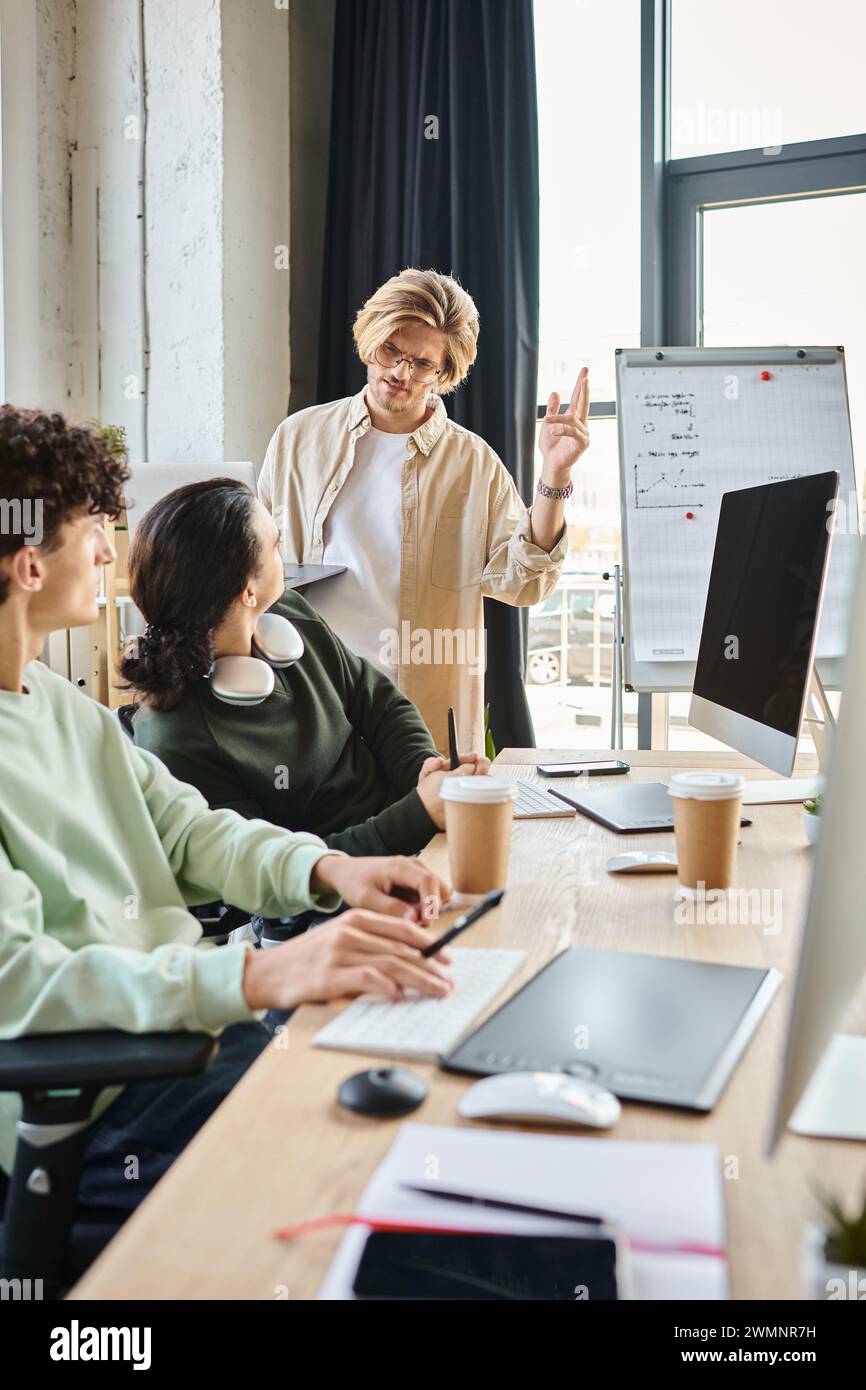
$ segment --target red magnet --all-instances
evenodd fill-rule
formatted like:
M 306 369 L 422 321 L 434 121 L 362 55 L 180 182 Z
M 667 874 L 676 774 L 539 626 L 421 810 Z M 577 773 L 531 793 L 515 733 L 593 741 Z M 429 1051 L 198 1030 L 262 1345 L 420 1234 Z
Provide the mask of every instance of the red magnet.
M 694 519 L 694 514 L 692 511 L 688 511 L 685 515 L 686 519 L 690 520 Z
M 772 378 L 772 373 L 767 370 L 763 370 L 760 374 L 760 380 L 765 381 L 770 381 Z

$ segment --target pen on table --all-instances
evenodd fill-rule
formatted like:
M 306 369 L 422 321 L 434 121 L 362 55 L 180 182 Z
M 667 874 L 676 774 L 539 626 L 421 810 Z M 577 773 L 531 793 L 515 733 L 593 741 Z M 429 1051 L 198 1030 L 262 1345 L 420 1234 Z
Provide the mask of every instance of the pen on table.
M 448 712 L 448 724 L 450 767 L 452 771 L 457 769 L 460 764 L 459 754 L 457 742 L 455 716 L 453 708 L 449 707 Z
M 427 958 L 434 956 L 454 939 L 488 912 L 497 906 L 504 896 L 504 890 L 496 890 L 486 895 L 478 905 L 462 915 L 436 940 L 421 951 L 422 957 Z
M 432 1185 L 405 1183 L 400 1184 L 403 1189 L 422 1195 L 449 1201 L 495 1209 L 558 1218 L 595 1226 L 601 1226 L 605 1224 L 604 1218 L 594 1214 L 586 1214 L 533 1205 L 509 1200 L 488 1197 L 478 1194 L 455 1191 Z
M 427 1197 L 436 1197 L 444 1200 L 494 1209 L 567 1220 L 596 1227 L 603 1227 L 609 1224 L 604 1217 L 593 1214 L 583 1214 L 550 1207 L 543 1207 L 446 1189 L 432 1185 L 415 1184 L 403 1182 L 399 1185 L 405 1190 Z M 648 1253 L 661 1253 L 698 1255 L 721 1259 L 727 1259 L 726 1251 L 721 1247 L 704 1242 L 684 1241 L 653 1241 L 634 1237 L 624 1234 L 622 1238 L 633 1250 Z

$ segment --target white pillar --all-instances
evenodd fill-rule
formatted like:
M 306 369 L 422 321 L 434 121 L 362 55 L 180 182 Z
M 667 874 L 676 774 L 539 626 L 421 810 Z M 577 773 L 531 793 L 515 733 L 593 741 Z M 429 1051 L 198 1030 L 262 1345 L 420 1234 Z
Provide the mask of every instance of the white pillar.
M 38 22 L 36 0 L 0 0 L 0 97 L 2 101 L 2 195 L 3 222 L 0 237 L 0 294 L 4 331 L 0 349 L 0 396 L 30 406 L 38 403 L 41 348 L 39 310 L 39 190 L 37 162 L 39 115 L 37 98 Z
M 223 97 L 223 174 L 224 428 L 224 447 L 226 459 L 251 459 L 260 466 L 273 431 L 286 414 L 290 390 L 289 309 L 290 281 L 289 264 L 289 26 L 287 9 L 269 0 L 222 0 Z
M 7 118 L 6 102 L 16 89 L 11 78 L 4 88 L 4 136 L 11 130 L 20 149 L 5 185 L 21 193 L 4 214 L 7 346 L 10 326 L 16 331 L 16 369 L 8 376 L 8 398 L 126 426 L 132 460 L 214 462 L 247 458 L 260 463 L 270 434 L 285 414 L 289 388 L 289 26 L 287 5 L 270 0 L 25 0 L 0 0 L 5 80 L 13 35 L 18 52 L 30 51 L 30 72 L 22 68 L 21 90 L 32 94 Z
M 146 189 L 147 243 L 147 296 L 150 328 L 149 419 L 149 458 L 154 461 L 195 460 L 208 462 L 222 460 L 224 435 L 223 218 L 223 106 L 220 5 L 206 0 L 146 0 L 144 33 L 147 94 Z

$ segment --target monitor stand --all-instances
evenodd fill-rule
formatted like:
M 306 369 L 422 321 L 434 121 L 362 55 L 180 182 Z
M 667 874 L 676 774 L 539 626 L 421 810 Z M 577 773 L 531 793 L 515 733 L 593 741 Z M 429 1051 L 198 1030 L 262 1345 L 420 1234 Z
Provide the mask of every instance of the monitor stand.
M 832 738 L 836 721 L 816 667 L 813 663 L 807 697 L 803 724 L 809 724 L 818 760 L 818 772 L 804 777 L 794 778 L 748 780 L 743 796 L 743 806 L 800 802 L 814 797 L 823 791 L 829 766 Z

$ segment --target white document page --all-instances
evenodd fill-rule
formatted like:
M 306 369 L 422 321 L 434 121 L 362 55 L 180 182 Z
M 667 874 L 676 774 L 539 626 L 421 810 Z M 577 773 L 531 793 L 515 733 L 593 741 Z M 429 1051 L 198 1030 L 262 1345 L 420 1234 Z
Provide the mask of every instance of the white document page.
M 624 1236 L 648 1243 L 698 1245 L 725 1250 L 724 1198 L 718 1151 L 710 1144 L 644 1143 L 464 1127 L 428 1126 L 406 1122 L 364 1192 L 357 1212 L 373 1219 L 413 1221 L 470 1230 L 488 1230 L 521 1234 L 574 1234 L 574 1225 L 568 1221 L 449 1202 L 404 1190 L 401 1183 L 438 1184 L 445 1188 L 605 1217 Z M 642 1299 L 723 1299 L 728 1297 L 728 1259 L 716 1255 L 631 1252 L 633 1296 Z M 318 1296 L 323 1299 L 353 1299 L 352 1286 L 369 1229 L 357 1225 L 347 1231 Z

